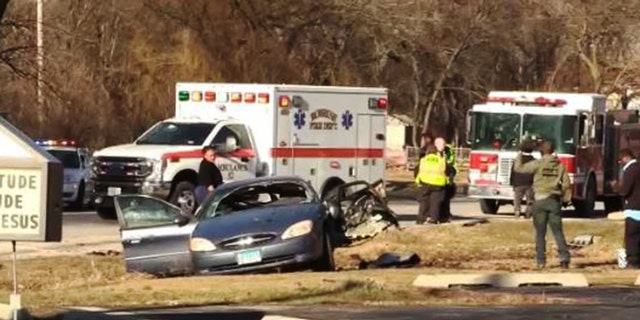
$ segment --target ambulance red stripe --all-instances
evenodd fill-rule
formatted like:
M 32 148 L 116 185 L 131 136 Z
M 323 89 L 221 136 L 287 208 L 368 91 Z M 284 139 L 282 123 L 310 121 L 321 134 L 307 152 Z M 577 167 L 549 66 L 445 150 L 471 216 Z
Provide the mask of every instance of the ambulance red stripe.
M 275 158 L 382 158 L 384 155 L 384 149 L 354 148 L 308 148 L 271 148 L 271 156 Z
M 162 155 L 162 159 L 166 159 L 170 161 L 177 161 L 181 159 L 185 159 L 200 158 L 202 157 L 202 149 L 198 149 L 194 150 L 182 151 L 173 152 L 169 152 Z M 251 149 L 239 149 L 227 155 L 230 157 L 237 158 L 251 158 L 255 156 L 255 151 Z

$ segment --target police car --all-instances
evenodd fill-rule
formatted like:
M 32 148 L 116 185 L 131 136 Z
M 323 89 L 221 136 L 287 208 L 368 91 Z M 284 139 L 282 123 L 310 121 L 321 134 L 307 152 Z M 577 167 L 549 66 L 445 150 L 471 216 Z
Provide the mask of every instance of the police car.
M 84 209 L 91 199 L 91 193 L 93 189 L 90 178 L 91 162 L 90 155 L 87 149 L 78 147 L 75 141 L 71 140 L 37 140 L 34 142 L 62 162 L 64 171 L 63 200 L 65 204 L 73 209 L 78 210 Z

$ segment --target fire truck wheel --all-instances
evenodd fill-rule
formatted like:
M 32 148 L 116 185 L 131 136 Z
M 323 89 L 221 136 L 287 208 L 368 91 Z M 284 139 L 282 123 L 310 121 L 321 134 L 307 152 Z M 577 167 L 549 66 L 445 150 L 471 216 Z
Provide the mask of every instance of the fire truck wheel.
M 494 214 L 498 213 L 499 205 L 497 200 L 489 199 L 481 199 L 480 202 L 481 211 L 485 214 Z
M 605 215 L 614 212 L 622 211 L 624 207 L 624 202 L 622 198 L 621 197 L 617 197 L 613 196 L 615 197 L 606 197 L 604 200 Z
M 595 205 L 597 193 L 595 186 L 595 178 L 591 177 L 588 182 L 586 191 L 585 198 L 582 200 L 575 201 L 574 206 L 577 215 L 585 217 L 595 217 Z

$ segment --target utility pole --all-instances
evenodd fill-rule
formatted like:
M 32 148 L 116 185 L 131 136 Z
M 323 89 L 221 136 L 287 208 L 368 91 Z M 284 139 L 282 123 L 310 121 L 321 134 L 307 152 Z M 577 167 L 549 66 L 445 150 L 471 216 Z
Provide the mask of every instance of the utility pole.
M 37 8 L 37 31 L 36 29 L 37 35 L 37 116 L 39 127 L 42 132 L 45 117 L 44 110 L 43 83 L 42 75 L 43 67 L 43 0 L 36 0 Z

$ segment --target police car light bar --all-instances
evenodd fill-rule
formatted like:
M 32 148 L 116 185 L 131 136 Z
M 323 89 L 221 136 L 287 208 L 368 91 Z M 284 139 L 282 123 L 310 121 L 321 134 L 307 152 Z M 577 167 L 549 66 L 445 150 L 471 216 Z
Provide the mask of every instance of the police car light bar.
M 43 146 L 76 146 L 76 144 L 75 140 L 51 140 L 39 139 L 34 141 L 36 145 Z

